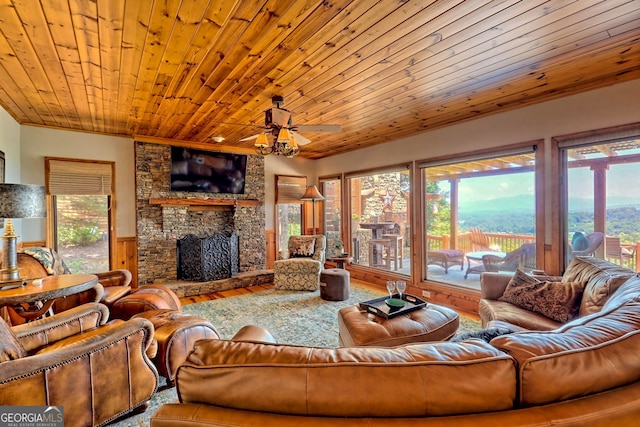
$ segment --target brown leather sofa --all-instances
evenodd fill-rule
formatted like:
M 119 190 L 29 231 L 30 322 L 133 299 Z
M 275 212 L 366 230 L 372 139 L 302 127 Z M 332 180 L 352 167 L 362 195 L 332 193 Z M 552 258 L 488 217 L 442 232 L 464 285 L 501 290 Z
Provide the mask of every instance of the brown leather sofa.
M 0 405 L 41 406 L 64 406 L 64 426 L 90 426 L 103 425 L 131 411 L 146 409 L 149 400 L 157 389 L 158 373 L 147 355 L 153 338 L 153 325 L 145 319 L 119 320 L 107 322 L 109 314 L 107 306 L 99 303 L 90 303 L 33 322 L 10 327 L 0 318 Z
M 578 318 L 600 311 L 611 295 L 628 279 L 637 274 L 630 270 L 596 257 L 574 257 L 563 276 L 553 277 L 540 275 L 535 277 L 541 280 L 549 279 L 553 281 L 570 282 L 586 282 L 579 304 Z M 500 300 L 513 274 L 495 273 L 483 273 L 481 277 L 481 299 L 479 305 L 479 312 L 483 327 L 490 326 L 492 322 L 501 321 L 528 330 L 552 330 L 560 327 L 565 323 L 550 318 L 538 312 L 532 311 L 502 300 Z
M 570 273 L 600 284 L 599 291 L 586 297 L 585 310 L 592 311 L 554 330 L 517 332 L 499 336 L 488 342 L 473 338 L 464 341 L 412 344 L 395 347 L 356 347 L 332 349 L 221 340 L 198 341 L 193 352 L 177 372 L 177 389 L 180 403 L 163 405 L 152 417 L 151 427 L 252 425 L 271 426 L 333 426 L 362 424 L 370 426 L 408 425 L 427 426 L 468 426 L 489 425 L 512 426 L 626 426 L 637 425 L 640 413 L 640 277 L 627 270 L 619 277 L 614 276 L 615 266 L 587 262 L 572 264 Z

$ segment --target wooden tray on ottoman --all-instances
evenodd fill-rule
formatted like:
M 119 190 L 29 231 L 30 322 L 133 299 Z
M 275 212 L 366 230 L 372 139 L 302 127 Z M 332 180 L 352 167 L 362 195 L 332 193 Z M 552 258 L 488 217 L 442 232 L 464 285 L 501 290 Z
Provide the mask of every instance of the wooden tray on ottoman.
M 426 307 L 427 302 L 411 294 L 403 294 L 401 298 L 402 300 L 406 301 L 405 306 L 396 308 L 387 305 L 385 301 L 390 297 L 382 297 L 359 303 L 360 308 L 365 310 L 370 313 L 384 318 L 389 319 Z M 400 298 L 399 294 L 395 294 L 392 298 Z

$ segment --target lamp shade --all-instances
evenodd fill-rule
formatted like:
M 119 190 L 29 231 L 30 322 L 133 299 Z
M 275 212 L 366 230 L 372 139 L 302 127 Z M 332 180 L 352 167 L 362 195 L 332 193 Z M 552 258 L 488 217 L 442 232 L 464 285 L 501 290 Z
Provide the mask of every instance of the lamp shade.
M 257 138 L 255 144 L 255 146 L 260 148 L 264 148 L 268 147 L 269 143 L 269 140 L 267 136 L 263 133 L 262 133 L 257 136 Z
M 0 218 L 37 218 L 46 216 L 45 193 L 45 187 L 40 185 L 18 184 L 0 184 Z
M 315 185 L 313 186 L 308 186 L 303 196 L 302 196 L 300 200 L 307 200 L 314 201 L 323 200 L 325 199 L 319 191 Z

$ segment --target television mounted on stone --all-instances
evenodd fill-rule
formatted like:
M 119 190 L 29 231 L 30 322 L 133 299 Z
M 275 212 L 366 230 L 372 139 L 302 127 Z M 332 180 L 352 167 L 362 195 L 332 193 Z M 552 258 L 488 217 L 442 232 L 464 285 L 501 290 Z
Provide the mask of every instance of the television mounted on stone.
M 247 155 L 202 150 L 173 146 L 171 150 L 171 172 L 170 187 L 171 191 L 240 194 L 244 194 L 246 174 Z

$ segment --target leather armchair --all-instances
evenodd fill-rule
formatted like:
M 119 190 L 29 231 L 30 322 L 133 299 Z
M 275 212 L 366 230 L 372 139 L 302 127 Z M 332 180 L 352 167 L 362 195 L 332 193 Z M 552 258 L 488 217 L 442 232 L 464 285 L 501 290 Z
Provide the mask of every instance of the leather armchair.
M 285 253 L 281 254 L 280 259 L 274 262 L 274 284 L 276 289 L 297 290 L 305 290 L 314 291 L 319 289 L 320 281 L 320 273 L 324 267 L 326 246 L 326 237 L 323 235 L 307 235 L 303 236 L 290 236 L 288 243 L 288 249 Z
M 21 325 L 10 327 L 0 318 L 0 405 L 64 406 L 64 425 L 75 426 L 92 426 L 105 424 L 132 410 L 144 410 L 157 388 L 158 374 L 147 354 L 153 339 L 153 325 L 145 319 L 119 320 L 106 323 L 109 315 L 108 308 L 102 304 L 92 303 L 76 307 L 59 314 Z

